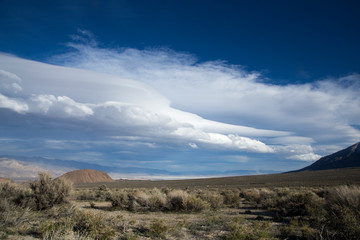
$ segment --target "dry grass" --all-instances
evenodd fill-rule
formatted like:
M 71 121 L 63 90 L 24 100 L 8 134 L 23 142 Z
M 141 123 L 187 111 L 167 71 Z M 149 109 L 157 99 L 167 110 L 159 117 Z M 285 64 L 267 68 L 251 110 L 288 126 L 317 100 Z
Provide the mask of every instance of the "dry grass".
M 231 187 L 220 189 L 215 187 L 191 188 L 137 188 L 115 189 L 102 185 L 89 189 L 79 189 L 72 192 L 70 196 L 64 183 L 54 182 L 50 176 L 41 175 L 38 180 L 26 186 L 21 186 L 9 183 L 0 184 L 0 239 L 21 239 L 29 236 L 36 239 L 184 239 L 328 239 L 357 239 L 360 234 L 360 187 L 355 185 L 330 187 L 301 187 L 245 188 Z

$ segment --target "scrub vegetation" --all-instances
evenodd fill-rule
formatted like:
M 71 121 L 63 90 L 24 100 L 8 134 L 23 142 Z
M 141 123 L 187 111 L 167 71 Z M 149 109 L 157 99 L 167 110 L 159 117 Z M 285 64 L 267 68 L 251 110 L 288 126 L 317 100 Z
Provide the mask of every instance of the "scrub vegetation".
M 104 184 L 89 188 L 78 188 L 58 179 L 52 179 L 48 174 L 40 174 L 38 180 L 26 184 L 4 183 L 0 184 L 0 239 L 130 239 L 277 239 L 357 239 L 360 234 L 360 187 L 356 184 L 332 186 L 315 186 L 243 188 L 231 186 L 226 188 L 221 188 L 210 186 L 200 188 L 171 188 L 167 187 L 157 188 L 110 188 Z

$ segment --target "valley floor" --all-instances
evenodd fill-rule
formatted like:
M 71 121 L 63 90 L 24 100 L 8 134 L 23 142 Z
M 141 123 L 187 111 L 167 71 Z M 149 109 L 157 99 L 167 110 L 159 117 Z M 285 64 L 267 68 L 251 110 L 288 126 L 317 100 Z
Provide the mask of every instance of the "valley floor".
M 203 180 L 189 186 L 190 182 L 176 181 L 163 187 L 148 185 L 151 181 L 140 187 L 116 187 L 112 185 L 99 184 L 92 186 L 74 186 L 73 189 L 62 180 L 55 180 L 43 173 L 37 181 L 24 185 L 9 183 L 0 183 L 0 239 L 22 239 L 27 240 L 40 239 L 63 240 L 152 239 L 217 239 L 221 240 L 262 239 L 357 239 L 360 234 L 360 187 L 356 181 L 346 185 L 340 184 L 301 186 L 284 187 L 282 178 L 277 179 L 281 186 L 265 187 L 243 187 L 237 184 L 231 185 L 229 179 L 221 180 L 226 182 L 226 186 L 221 184 L 203 185 Z M 265 177 L 260 175 L 258 182 L 262 181 Z M 345 181 L 357 179 L 352 176 Z

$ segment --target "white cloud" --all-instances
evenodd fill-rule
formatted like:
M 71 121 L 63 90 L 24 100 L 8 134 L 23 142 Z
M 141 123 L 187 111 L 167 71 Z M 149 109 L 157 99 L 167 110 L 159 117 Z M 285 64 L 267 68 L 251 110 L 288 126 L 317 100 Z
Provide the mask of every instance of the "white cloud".
M 198 148 L 197 144 L 193 143 L 189 143 L 189 146 L 194 149 L 198 149 L 199 147 Z
M 37 114 L 39 116 L 51 118 L 61 122 L 67 119 L 77 123 L 81 127 L 88 124 L 96 127 L 96 131 L 101 132 L 111 129 L 113 136 L 119 136 L 131 134 L 135 136 L 152 138 L 149 147 L 157 143 L 188 144 L 194 144 L 198 147 L 228 149 L 240 151 L 267 152 L 274 152 L 271 148 L 262 142 L 251 138 L 258 136 L 281 136 L 288 135 L 288 132 L 274 131 L 221 123 L 204 119 L 197 115 L 170 107 L 170 101 L 148 85 L 139 81 L 126 79 L 102 73 L 56 66 L 30 61 L 7 55 L 0 55 L 0 64 L 5 68 L 8 75 L 15 76 L 21 76 L 22 95 L 12 99 L 0 94 L 0 106 L 17 112 Z
M 28 106 L 26 103 L 19 99 L 10 98 L 5 96 L 0 93 L 0 108 L 6 108 L 22 114 L 27 112 L 28 110 Z
M 352 126 L 360 124 L 360 97 L 358 93 L 360 89 L 360 75 L 356 73 L 339 78 L 328 78 L 311 83 L 303 84 L 273 85 L 256 72 L 249 72 L 238 66 L 233 66 L 219 61 L 213 62 L 197 63 L 193 56 L 164 49 L 139 50 L 135 49 L 104 49 L 82 44 L 72 44 L 74 51 L 57 57 L 54 61 L 66 65 L 109 73 L 145 82 L 154 87 L 170 100 L 172 106 L 189 112 L 216 117 L 226 116 L 237 121 L 240 125 L 259 126 L 269 129 L 284 130 L 289 133 L 272 141 L 278 144 L 288 144 L 288 139 L 291 143 L 304 144 L 320 144 L 324 142 L 345 146 L 360 140 L 360 131 Z M 225 132 L 223 127 L 217 124 L 216 128 L 221 132 Z M 200 125 L 195 122 L 197 128 L 205 129 L 205 124 Z M 250 130 L 253 137 L 262 135 Z M 214 130 L 214 124 L 210 123 L 210 127 Z
M 89 116 L 94 114 L 92 108 L 85 104 L 80 103 L 76 102 L 72 99 L 66 96 L 60 96 L 56 97 L 53 95 L 32 95 L 30 99 L 32 108 L 31 107 L 31 111 L 54 116 L 61 117 L 82 117 Z
M 321 156 L 317 154 L 311 153 L 307 153 L 305 154 L 293 155 L 286 158 L 289 159 L 304 161 L 315 161 L 321 158 Z
M 14 74 L 1 69 L 0 70 L 0 92 L 8 96 L 12 96 L 22 91 L 22 89 L 20 85 L 18 84 L 22 81 L 21 80 L 18 76 Z
M 7 81 L 0 89 L 0 107 L 10 109 L 19 113 L 34 113 L 40 116 L 58 119 L 59 121 L 72 120 L 81 126 L 86 125 L 121 143 L 145 144 L 156 147 L 163 144 L 177 144 L 194 148 L 211 148 L 229 150 L 271 153 L 290 159 L 310 161 L 320 156 L 316 153 L 329 153 L 330 146 L 345 146 L 360 140 L 360 131 L 353 125 L 360 125 L 360 74 L 353 74 L 340 78 L 328 78 L 313 83 L 301 84 L 273 85 L 258 72 L 249 72 L 238 66 L 233 66 L 220 61 L 200 63 L 191 55 L 172 51 L 168 49 L 156 49 L 140 50 L 127 48 L 121 49 L 107 49 L 99 48 L 91 33 L 87 31 L 79 30 L 80 36 L 73 35 L 73 39 L 82 42 L 68 44 L 72 49 L 68 53 L 53 57 L 52 61 L 69 67 L 62 67 L 30 61 L 7 55 L 0 54 L 1 77 Z M 218 119 L 228 119 L 228 124 Z M 211 119 L 200 117 L 209 115 Z
M 275 152 L 283 156 L 287 159 L 305 161 L 313 161 L 317 160 L 322 157 L 321 155 L 314 153 L 314 149 L 311 145 L 297 144 L 290 144 L 288 145 L 280 145 L 272 146 Z

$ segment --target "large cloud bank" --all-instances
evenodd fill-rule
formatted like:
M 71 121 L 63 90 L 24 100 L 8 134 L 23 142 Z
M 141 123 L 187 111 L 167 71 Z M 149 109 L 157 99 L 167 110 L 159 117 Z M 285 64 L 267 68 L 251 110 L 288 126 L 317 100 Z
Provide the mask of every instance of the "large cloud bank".
M 5 54 L 0 54 L 0 108 L 17 113 L 19 118 L 35 117 L 68 124 L 79 131 L 92 131 L 116 142 L 147 142 L 154 146 L 170 145 L 186 147 L 193 149 L 216 149 L 224 151 L 252 152 L 280 154 L 286 159 L 312 161 L 321 157 L 316 153 L 329 153 L 335 149 L 360 140 L 360 75 L 354 73 L 340 78 L 327 78 L 313 83 L 301 84 L 276 85 L 256 72 L 249 72 L 238 66 L 232 66 L 220 61 L 199 63 L 193 56 L 164 49 L 139 50 L 135 49 L 107 49 L 98 47 L 95 41 L 84 38 L 81 43 L 71 43 L 69 52 L 51 58 L 52 65 L 23 59 Z
M 122 78 L 112 75 L 86 70 L 55 66 L 2 54 L 0 60 L 1 72 L 0 107 L 11 110 L 18 113 L 20 118 L 29 114 L 54 119 L 61 122 L 68 121 L 74 122 L 80 126 L 87 124 L 94 126 L 100 134 L 106 134 L 108 138 L 116 139 L 131 136 L 137 139 L 150 138 L 154 141 L 186 145 L 193 147 L 215 148 L 256 152 L 274 152 L 272 148 L 252 137 L 287 136 L 288 132 L 266 130 L 221 123 L 204 119 L 195 114 L 178 110 L 170 106 L 170 101 L 147 84 L 139 81 Z
M 241 125 L 291 132 L 280 137 L 264 139 L 268 144 L 284 145 L 291 146 L 295 159 L 310 159 L 314 160 L 320 156 L 309 153 L 310 145 L 315 145 L 318 151 L 326 154 L 360 140 L 360 79 L 360 74 L 353 73 L 339 77 L 327 77 L 311 83 L 279 85 L 273 84 L 271 80 L 264 77 L 258 72 L 249 72 L 240 66 L 234 66 L 221 61 L 205 62 L 197 62 L 196 58 L 190 54 L 175 52 L 168 49 L 153 49 L 141 50 L 128 48 L 112 49 L 100 48 L 87 32 L 83 30 L 84 37 L 80 43 L 68 43 L 71 49 L 68 53 L 53 57 L 52 61 L 58 64 L 103 72 L 133 79 L 146 83 L 153 87 L 169 100 L 172 107 L 222 121 L 223 120 Z M 288 151 L 289 147 L 274 147 L 277 152 Z M 304 146 L 300 152 L 299 145 Z M 251 136 L 262 136 L 255 134 Z

